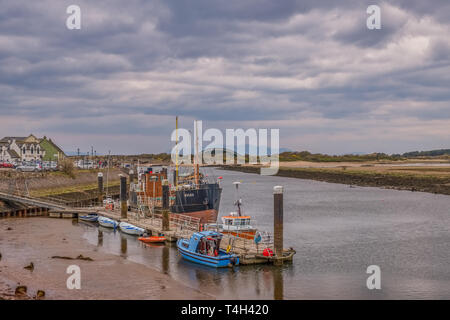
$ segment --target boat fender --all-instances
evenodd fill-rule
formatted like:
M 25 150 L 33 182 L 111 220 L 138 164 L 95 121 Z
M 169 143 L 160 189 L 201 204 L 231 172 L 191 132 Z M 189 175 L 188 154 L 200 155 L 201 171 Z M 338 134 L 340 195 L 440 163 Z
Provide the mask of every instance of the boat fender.
M 218 251 L 216 248 L 214 251 L 214 255 L 217 256 L 219 255 Z
M 228 245 L 226 251 L 227 255 L 231 250 L 231 245 Z

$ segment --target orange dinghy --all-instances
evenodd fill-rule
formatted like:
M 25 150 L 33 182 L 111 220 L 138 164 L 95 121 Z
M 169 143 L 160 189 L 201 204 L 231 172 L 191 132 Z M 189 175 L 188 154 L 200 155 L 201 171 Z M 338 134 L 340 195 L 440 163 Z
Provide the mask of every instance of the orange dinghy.
M 137 239 L 145 243 L 161 243 L 165 241 L 166 239 L 165 237 L 161 236 L 152 236 L 148 237 L 140 237 Z

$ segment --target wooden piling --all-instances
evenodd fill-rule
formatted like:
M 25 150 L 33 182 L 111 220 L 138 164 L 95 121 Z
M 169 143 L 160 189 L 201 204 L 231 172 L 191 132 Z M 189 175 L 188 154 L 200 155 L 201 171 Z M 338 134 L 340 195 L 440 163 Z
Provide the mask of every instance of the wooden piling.
M 127 188 L 126 177 L 122 175 L 120 175 L 120 192 L 121 212 L 121 218 L 123 219 L 127 219 L 128 206 L 127 205 Z
M 277 258 L 282 258 L 283 254 L 283 186 L 276 186 L 273 188 L 274 200 L 274 248 L 275 252 L 274 253 Z M 273 263 L 279 264 L 283 264 L 283 259 L 276 259 Z
M 163 193 L 162 200 L 162 230 L 164 231 L 168 231 L 170 230 L 169 211 L 169 189 L 168 182 L 167 180 L 163 180 L 162 193 Z
M 101 205 L 103 204 L 103 191 L 104 193 L 103 184 L 103 173 L 99 172 L 98 175 L 98 189 L 99 197 L 98 199 Z

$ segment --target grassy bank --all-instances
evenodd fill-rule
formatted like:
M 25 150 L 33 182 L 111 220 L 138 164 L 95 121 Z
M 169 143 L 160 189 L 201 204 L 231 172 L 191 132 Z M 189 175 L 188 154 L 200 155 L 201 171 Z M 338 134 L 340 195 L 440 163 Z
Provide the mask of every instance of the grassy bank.
M 394 168 L 366 167 L 348 168 L 344 167 L 326 168 L 290 168 L 280 167 L 277 176 L 305 179 L 352 185 L 378 187 L 405 190 L 426 192 L 450 195 L 450 168 Z M 260 173 L 260 167 L 252 166 L 223 166 L 222 169 L 252 173 Z
M 88 183 L 90 184 L 85 184 L 69 186 L 58 187 L 52 188 L 46 188 L 31 190 L 30 192 L 30 196 L 35 197 L 45 197 L 54 196 L 67 195 L 77 193 L 96 193 L 98 189 L 97 183 Z M 108 183 L 109 188 L 116 187 L 120 185 L 120 180 L 116 180 Z M 106 184 L 104 187 L 106 188 Z

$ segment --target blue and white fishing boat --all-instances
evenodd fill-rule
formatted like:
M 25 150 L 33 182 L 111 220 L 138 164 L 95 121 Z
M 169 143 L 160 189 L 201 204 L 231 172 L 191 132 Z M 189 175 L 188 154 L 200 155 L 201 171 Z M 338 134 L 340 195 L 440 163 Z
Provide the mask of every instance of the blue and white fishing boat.
M 144 229 L 133 225 L 125 222 L 120 222 L 119 225 L 120 230 L 125 233 L 128 234 L 133 235 L 137 235 L 139 236 L 145 233 L 145 231 Z
M 84 221 L 91 222 L 97 222 L 98 218 L 99 217 L 97 213 L 90 213 L 86 215 L 83 215 L 79 216 L 79 219 Z
M 190 239 L 179 239 L 177 242 L 177 248 L 184 259 L 207 266 L 214 267 L 229 267 L 235 265 L 239 265 L 239 258 L 237 255 L 228 253 L 224 250 L 220 249 L 220 242 L 222 238 L 223 234 L 213 231 L 201 231 L 193 234 Z
M 116 229 L 119 225 L 120 224 L 116 221 L 112 219 L 106 217 L 100 216 L 98 218 L 98 222 L 101 226 L 105 227 L 112 228 Z

